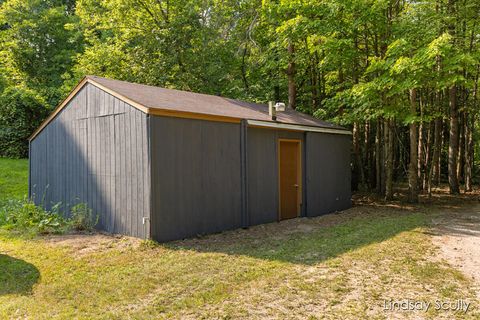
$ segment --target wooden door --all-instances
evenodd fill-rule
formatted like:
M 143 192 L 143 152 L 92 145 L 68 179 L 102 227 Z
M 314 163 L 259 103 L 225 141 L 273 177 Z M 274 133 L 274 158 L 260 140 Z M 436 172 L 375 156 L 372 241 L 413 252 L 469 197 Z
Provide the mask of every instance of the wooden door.
M 280 139 L 278 144 L 279 178 L 279 218 L 280 220 L 298 217 L 300 213 L 301 198 L 301 145 L 300 140 L 294 140 Z

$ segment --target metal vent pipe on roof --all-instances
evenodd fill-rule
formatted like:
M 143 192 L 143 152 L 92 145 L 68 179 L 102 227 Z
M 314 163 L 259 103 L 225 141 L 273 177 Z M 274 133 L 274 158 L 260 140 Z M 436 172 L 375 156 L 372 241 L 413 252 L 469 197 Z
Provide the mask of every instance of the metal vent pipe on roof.
M 276 112 L 275 103 L 273 101 L 269 101 L 268 104 L 269 116 L 270 116 L 272 120 L 276 121 Z

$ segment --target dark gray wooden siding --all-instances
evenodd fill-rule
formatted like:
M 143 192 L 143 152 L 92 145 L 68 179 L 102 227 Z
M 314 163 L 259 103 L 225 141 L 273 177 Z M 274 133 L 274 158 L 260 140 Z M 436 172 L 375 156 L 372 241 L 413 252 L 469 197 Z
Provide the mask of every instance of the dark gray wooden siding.
M 306 212 L 307 216 L 316 216 L 327 213 L 343 210 L 351 206 L 351 177 L 350 158 L 351 136 L 347 135 L 329 134 L 306 132 Z
M 149 116 L 91 84 L 87 84 L 30 144 L 30 194 L 36 203 L 49 209 L 59 201 L 67 213 L 74 204 L 85 202 L 100 216 L 98 228 L 111 232 L 164 241 L 270 222 L 278 221 L 278 140 L 282 138 L 302 140 L 303 191 L 302 216 L 316 216 L 350 207 L 350 136 L 318 133 L 255 128 L 237 124 L 154 116 Z
M 304 144 L 304 133 L 298 132 L 250 127 L 247 131 L 247 156 L 248 214 L 250 225 L 254 225 L 276 221 L 278 220 L 279 205 L 278 190 L 278 139 L 297 139 L 302 141 L 302 147 Z M 303 215 L 303 204 L 301 215 Z M 304 169 L 304 163 L 301 168 Z
M 298 139 L 302 141 L 303 201 L 302 205 L 301 216 L 315 216 L 349 208 L 351 204 L 350 173 L 350 136 L 344 135 L 304 132 L 306 133 L 256 128 L 248 128 L 247 139 L 248 146 L 247 153 L 248 216 L 251 225 L 277 221 L 279 208 L 278 189 L 278 140 L 283 138 L 290 139 Z
M 275 130 L 248 128 L 247 135 L 247 173 L 248 215 L 250 224 L 253 225 L 275 221 L 278 219 L 278 187 L 276 153 L 277 147 L 275 141 Z
M 31 142 L 30 154 L 31 158 L 30 187 L 31 196 L 37 204 L 43 204 L 48 210 L 56 203 L 61 202 L 66 212 L 77 203 L 87 203 L 99 217 L 99 228 L 110 232 L 142 237 L 148 237 L 148 224 L 143 225 L 143 217 L 149 217 L 150 209 L 150 184 L 147 115 L 91 84 L 86 84 L 52 122 Z
M 240 124 L 235 124 L 186 119 L 161 117 L 151 117 L 152 183 L 152 238 L 159 241 L 164 241 L 183 238 L 200 234 L 212 233 L 241 227 L 240 136 Z

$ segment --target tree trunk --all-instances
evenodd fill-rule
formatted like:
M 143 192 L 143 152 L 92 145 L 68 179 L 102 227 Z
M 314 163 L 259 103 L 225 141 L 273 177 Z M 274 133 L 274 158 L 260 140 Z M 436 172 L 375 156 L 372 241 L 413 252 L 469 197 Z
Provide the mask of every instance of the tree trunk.
M 473 191 L 473 183 L 474 161 L 474 142 L 475 118 L 476 117 L 475 113 L 470 113 L 466 112 L 466 119 L 465 152 L 465 191 L 469 192 Z M 477 65 L 477 71 L 475 77 L 474 87 L 472 97 L 472 110 L 478 110 L 478 103 L 477 99 L 478 95 L 478 82 L 480 71 L 480 65 Z
M 317 55 L 316 51 L 315 54 L 311 56 L 310 62 L 311 76 L 311 98 L 312 106 L 313 110 L 317 110 L 319 107 L 320 103 L 318 93 L 319 86 L 318 83 L 317 65 L 318 63 Z
M 442 130 L 442 120 L 439 116 L 435 119 L 434 136 L 434 144 L 432 164 L 433 168 L 433 182 L 435 186 L 439 186 L 440 182 L 440 172 L 441 162 Z
M 457 163 L 459 138 L 458 135 L 458 116 L 456 96 L 456 85 L 452 85 L 449 90 L 449 98 L 450 120 L 449 142 L 448 157 L 448 175 L 450 194 L 460 194 L 459 183 L 457 177 Z
M 427 189 L 428 197 L 431 198 L 432 194 L 432 185 L 433 169 L 433 165 L 431 164 L 428 168 L 428 174 L 427 185 Z
M 408 176 L 408 182 L 409 188 L 408 201 L 412 203 L 418 203 L 418 174 L 417 170 L 418 162 L 417 129 L 417 125 L 414 121 L 410 125 L 409 135 L 410 141 L 410 158 Z M 410 89 L 410 110 L 412 114 L 416 114 L 416 89 Z
M 464 170 L 465 182 L 465 192 L 469 192 L 473 191 L 472 177 L 473 165 L 473 149 L 474 145 L 473 140 L 473 135 L 474 121 L 473 116 L 466 113 L 465 116 L 465 157 L 465 166 Z
M 385 167 L 387 152 L 388 152 L 386 144 L 388 139 L 388 128 L 385 124 L 385 122 L 383 118 L 381 119 L 382 125 L 381 124 L 382 129 L 381 144 L 383 145 L 381 154 L 380 152 L 381 162 L 380 172 L 381 178 L 380 177 L 381 184 L 380 195 L 385 197 L 386 189 L 386 165 Z
M 459 140 L 457 158 L 457 167 L 456 171 L 457 177 L 457 181 L 461 184 L 463 180 L 462 177 L 463 177 L 463 173 L 464 149 L 465 141 L 464 137 L 465 133 L 464 130 L 465 124 L 464 117 L 463 113 L 459 113 L 459 136 Z
M 243 51 L 242 56 L 241 74 L 245 89 L 248 93 L 249 88 L 248 79 L 247 80 L 246 62 L 246 58 L 248 51 L 248 42 L 245 42 Z
M 428 191 L 430 195 L 431 169 L 430 171 L 431 163 L 431 146 L 433 122 L 431 120 L 428 125 L 426 141 L 424 155 L 425 153 L 424 162 L 424 169 L 423 167 L 424 172 L 422 184 L 423 190 L 428 190 Z
M 377 194 L 381 195 L 382 193 L 382 173 L 381 175 L 383 163 L 382 162 L 382 149 L 381 145 L 382 141 L 382 122 L 381 117 L 377 118 L 376 132 L 375 141 L 375 156 L 376 178 L 376 188 Z
M 417 147 L 418 151 L 417 162 L 417 181 L 419 182 L 419 186 L 423 179 L 423 169 L 424 149 L 424 127 L 423 120 L 420 120 L 420 122 L 418 126 L 418 142 Z M 423 186 L 421 189 L 423 190 Z
M 356 190 L 358 190 L 359 185 L 361 189 L 364 186 L 365 182 L 362 159 L 361 157 L 360 138 L 360 127 L 358 122 L 354 122 L 353 131 L 353 147 L 354 157 L 353 172 L 355 177 L 353 178 L 356 182 Z
M 296 109 L 296 87 L 295 78 L 296 68 L 294 58 L 295 50 L 294 45 L 290 42 L 289 41 L 288 47 L 289 61 L 287 70 L 288 82 L 288 107 L 292 109 Z
M 373 153 L 371 139 L 371 128 L 370 121 L 367 120 L 365 123 L 365 127 L 364 131 L 365 137 L 364 136 L 365 154 L 365 161 L 368 174 L 368 186 L 370 190 L 374 188 L 375 182 L 375 170 L 373 160 L 372 162 L 373 157 Z
M 385 138 L 385 196 L 385 200 L 393 200 L 393 120 L 391 119 L 389 120 L 385 120 L 384 124 Z

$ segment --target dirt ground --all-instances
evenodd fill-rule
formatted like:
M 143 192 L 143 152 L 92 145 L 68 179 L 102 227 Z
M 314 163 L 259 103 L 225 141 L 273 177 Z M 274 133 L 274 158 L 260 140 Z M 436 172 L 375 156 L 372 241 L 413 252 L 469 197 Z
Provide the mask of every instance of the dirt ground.
M 464 274 L 472 279 L 477 296 L 480 298 L 480 204 L 470 206 L 457 210 L 453 210 L 433 221 L 434 226 L 433 229 L 432 241 L 439 249 L 440 256 L 454 267 L 462 271 Z
M 480 190 L 469 193 L 463 193 L 459 195 L 449 195 L 447 187 L 435 189 L 433 194 L 430 197 L 426 195 L 420 195 L 420 204 L 413 206 L 406 203 L 406 190 L 399 190 L 400 192 L 396 194 L 397 201 L 385 203 L 376 199 L 370 194 L 366 195 L 358 194 L 354 197 L 356 204 L 361 204 L 370 206 L 398 208 L 406 210 L 415 210 L 420 208 L 424 208 L 433 213 L 431 228 L 431 239 L 433 243 L 438 249 L 439 256 L 437 258 L 444 260 L 453 267 L 459 270 L 466 276 L 471 278 L 476 295 L 480 298 Z

